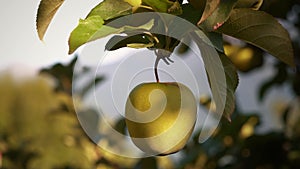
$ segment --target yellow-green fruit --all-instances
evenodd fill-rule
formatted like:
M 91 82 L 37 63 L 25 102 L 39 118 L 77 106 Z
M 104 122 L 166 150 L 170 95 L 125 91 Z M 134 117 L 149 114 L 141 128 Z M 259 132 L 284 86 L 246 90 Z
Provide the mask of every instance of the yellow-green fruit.
M 248 47 L 242 47 L 242 48 L 238 46 L 224 45 L 224 49 L 225 53 L 236 67 L 239 70 L 243 72 L 247 72 L 253 69 L 262 65 L 263 63 L 263 59 L 261 53 L 260 53 L 252 48 Z
M 152 154 L 167 155 L 178 151 L 183 148 L 191 135 L 196 121 L 197 110 L 197 106 L 195 98 L 192 92 L 183 84 L 173 82 L 171 83 L 144 83 L 137 86 L 130 93 L 126 103 L 126 112 L 125 110 L 126 123 L 130 136 L 133 142 L 138 148 L 147 153 Z

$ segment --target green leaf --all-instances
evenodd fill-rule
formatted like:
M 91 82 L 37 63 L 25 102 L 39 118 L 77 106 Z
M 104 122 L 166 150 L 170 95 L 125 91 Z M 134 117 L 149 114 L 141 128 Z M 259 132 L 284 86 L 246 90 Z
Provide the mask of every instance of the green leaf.
M 168 9 L 172 6 L 173 3 L 167 0 L 142 0 L 142 4 L 143 3 L 151 7 L 157 12 L 162 12 L 167 13 Z
M 238 0 L 237 4 L 236 4 L 235 8 L 251 8 L 255 10 L 258 10 L 261 6 L 263 4 L 263 0 Z
M 221 112 L 216 112 L 223 115 L 227 120 L 231 121 L 230 117 L 234 110 L 235 106 L 235 97 L 234 93 L 238 85 L 238 76 L 237 71 L 233 63 L 229 59 L 226 55 L 220 52 L 218 53 L 214 48 L 213 43 L 209 43 L 210 41 L 208 37 L 200 30 L 195 33 L 194 39 L 197 43 L 200 50 L 204 62 L 213 96 L 217 107 L 217 111 L 221 111 L 222 106 L 224 106 L 224 110 Z M 224 82 L 226 79 L 226 86 L 225 90 L 221 80 L 223 72 L 225 72 L 225 77 Z M 225 105 L 222 105 L 222 94 L 226 91 L 226 98 Z M 220 61 L 216 60 L 216 58 L 220 58 Z M 216 57 L 217 53 L 218 57 Z
M 219 53 L 220 58 L 223 65 L 226 77 L 227 93 L 226 97 L 226 101 L 224 113 L 224 117 L 230 121 L 230 117 L 233 112 L 235 108 L 235 91 L 238 85 L 239 80 L 238 77 L 237 71 L 234 65 L 227 56 L 223 53 Z
M 180 3 L 176 0 L 172 5 L 170 8 L 169 7 L 167 12 L 174 15 L 178 15 L 182 14 L 182 8 Z
M 94 7 L 88 15 L 87 18 L 93 16 L 97 15 L 101 17 L 103 20 L 107 20 L 122 16 L 132 14 L 132 6 L 128 3 L 122 0 L 105 0 L 101 2 L 95 7 Z
M 199 20 L 198 24 L 199 24 L 206 20 L 217 8 L 219 6 L 220 0 L 206 0 L 206 2 L 204 10 L 200 20 Z M 202 2 L 198 2 L 199 5 Z M 200 0 L 202 1 L 204 0 Z
M 292 44 L 288 33 L 277 20 L 270 15 L 266 13 L 261 11 L 257 11 L 249 9 L 234 9 L 231 14 L 229 19 L 217 31 L 228 35 L 245 41 L 264 50 L 268 52 L 272 55 L 276 57 L 287 64 L 292 66 L 294 65 Z
M 79 24 L 72 32 L 69 39 L 69 54 L 73 53 L 77 48 L 84 44 L 107 36 L 113 34 L 125 33 L 126 32 L 142 30 L 147 30 L 151 29 L 155 21 L 151 20 L 145 24 L 137 27 L 129 26 L 123 26 L 118 28 L 110 27 L 112 26 L 103 25 L 104 23 L 103 19 L 99 16 L 98 15 L 94 15 L 84 20 L 80 20 Z
M 183 38 L 177 48 L 176 51 L 178 54 L 184 54 L 188 52 L 190 50 L 191 40 L 188 36 L 187 36 Z
M 134 7 L 137 7 L 141 5 L 142 1 L 143 0 L 125 0 L 123 1 L 127 2 Z
M 209 32 L 218 29 L 229 17 L 231 12 L 237 1 L 238 0 L 222 0 L 216 10 L 205 20 L 202 23 L 201 20 L 198 22 L 198 26 L 204 30 Z
M 197 41 L 201 41 L 200 40 L 206 44 L 213 48 L 219 48 L 217 47 L 216 47 L 214 43 L 221 43 L 219 42 L 212 42 L 212 40 L 219 40 L 215 38 L 217 37 L 217 36 L 213 38 L 208 36 L 213 34 L 209 34 L 209 33 L 198 30 L 197 31 L 196 35 L 197 37 Z M 220 47 L 219 44 L 218 46 Z
M 215 48 L 214 48 L 212 43 L 209 43 L 210 41 L 208 37 L 200 30 L 198 30 L 193 33 L 192 34 L 192 38 L 196 43 L 201 53 L 202 58 L 204 63 L 212 94 L 214 101 L 216 105 L 215 115 L 216 119 L 220 119 L 223 115 L 228 119 L 230 119 L 230 116 L 232 112 L 225 112 L 230 109 L 226 109 L 225 104 L 226 106 L 226 100 L 227 88 L 235 86 L 235 84 L 234 83 L 230 84 L 227 86 L 226 72 L 224 72 L 230 69 L 224 67 L 223 62 L 220 58 L 218 53 Z M 228 80 L 228 84 L 232 82 Z M 233 72 L 229 72 L 230 75 Z
M 182 13 L 182 9 L 179 3 L 178 2 L 174 2 L 167 0 L 142 0 L 142 4 L 143 3 L 149 6 L 155 10 L 157 12 L 161 12 L 168 13 L 176 15 L 180 15 Z
M 183 4 L 182 7 L 183 12 L 182 13 L 179 17 L 180 17 L 187 20 L 188 21 L 195 25 L 196 25 L 199 20 L 200 20 L 201 16 L 202 13 L 191 5 L 192 4 Z
M 154 47 L 154 42 L 150 40 L 149 41 L 150 37 L 147 36 L 149 35 L 143 34 L 136 34 L 138 35 L 128 36 L 122 36 L 116 35 L 109 39 L 105 46 L 105 49 L 111 51 L 119 49 L 123 47 L 136 48 L 134 49 L 145 48 Z
M 199 38 L 205 43 L 208 45 L 209 45 L 214 48 L 220 52 L 224 53 L 223 42 L 223 38 L 222 34 L 215 32 L 204 32 L 203 31 L 204 35 L 201 34 L 201 37 L 199 32 L 198 34 L 198 38 Z
M 63 4 L 64 0 L 41 0 L 40 4 L 39 4 L 36 21 L 36 26 L 39 38 L 41 39 L 39 40 L 43 40 L 43 38 L 48 27 L 55 14 L 61 5 Z
M 139 49 L 140 48 L 147 48 L 155 46 L 154 45 L 154 43 L 150 43 L 146 44 L 142 43 L 130 43 L 132 44 L 127 44 L 127 47 Z
M 216 49 L 220 52 L 224 53 L 223 42 L 223 37 L 221 33 L 211 32 L 205 32 L 207 36 L 215 48 Z
M 116 31 L 116 28 L 106 27 L 108 26 L 102 25 L 104 24 L 104 20 L 99 16 L 92 16 L 84 20 L 80 20 L 79 23 L 79 24 L 71 33 L 69 40 L 69 54 L 73 53 L 77 48 L 86 43 L 93 40 L 91 38 L 95 35 L 98 30 L 102 29 L 102 33 L 103 32 L 105 31 L 107 35 L 108 35 Z

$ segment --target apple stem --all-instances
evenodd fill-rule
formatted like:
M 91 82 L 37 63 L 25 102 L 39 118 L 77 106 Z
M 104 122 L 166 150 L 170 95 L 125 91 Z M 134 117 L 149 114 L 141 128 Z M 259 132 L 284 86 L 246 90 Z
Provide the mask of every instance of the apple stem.
M 159 61 L 160 61 L 160 57 L 157 56 L 155 62 L 154 68 L 154 72 L 157 84 L 158 83 L 159 83 L 158 69 L 157 69 Z
M 166 51 L 159 49 L 158 49 L 154 51 L 156 56 L 156 58 L 154 66 L 154 72 L 157 83 L 159 83 L 158 68 L 157 69 L 158 65 L 158 64 L 161 58 L 167 65 L 171 64 L 168 62 L 174 63 L 174 61 L 169 58 L 171 54 L 171 52 Z

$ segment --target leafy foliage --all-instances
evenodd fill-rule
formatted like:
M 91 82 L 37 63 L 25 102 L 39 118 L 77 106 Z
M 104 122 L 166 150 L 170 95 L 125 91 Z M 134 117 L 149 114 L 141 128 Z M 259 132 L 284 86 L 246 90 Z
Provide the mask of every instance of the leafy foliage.
M 199 0 L 198 1 L 193 0 L 189 2 L 195 7 L 195 8 L 199 10 L 204 9 L 200 12 L 203 12 L 201 16 L 201 18 L 198 22 L 198 24 L 199 24 L 206 20 L 217 8 L 219 6 L 220 0 L 204 1 L 200 1 L 199 3 Z
M 282 61 L 292 66 L 294 65 L 293 56 L 293 52 L 292 48 L 291 41 L 287 32 L 278 22 L 278 21 L 271 16 L 265 13 L 260 11 L 256 11 L 248 9 L 234 9 L 227 22 L 224 23 L 223 26 L 218 29 L 218 31 L 223 33 L 248 42 L 265 50 Z
M 234 92 L 238 84 L 238 77 L 234 66 L 223 53 L 218 53 L 214 48 L 213 43 L 208 46 L 202 42 L 202 38 L 205 43 L 209 43 L 209 40 L 202 31 L 198 31 L 191 36 L 196 42 L 201 52 L 201 55 L 203 59 L 204 63 L 206 67 L 207 74 L 212 92 L 213 98 L 217 107 L 215 111 L 219 114 L 222 115 L 230 121 L 230 116 L 234 109 L 235 101 Z M 220 85 L 218 81 L 225 81 L 227 85 Z M 226 98 L 225 102 L 222 98 L 224 93 L 226 94 Z M 214 58 L 221 58 L 219 62 Z M 220 73 L 225 72 L 225 75 Z
M 142 2 L 152 8 L 154 11 L 168 13 L 178 15 L 182 13 L 182 10 L 180 4 L 177 2 L 176 1 L 174 2 L 167 0 L 158 0 L 160 1 L 154 0 L 142 0 Z
M 93 41 L 97 39 L 105 37 L 111 34 L 116 34 L 125 32 L 129 32 L 135 30 L 140 30 L 138 31 L 146 30 L 151 28 L 153 24 L 153 20 L 149 22 L 144 25 L 138 26 L 140 27 L 124 26 L 119 28 L 115 28 L 110 26 L 103 25 L 104 23 L 103 19 L 100 16 L 96 15 L 90 17 L 85 20 L 81 20 L 79 24 L 72 32 L 70 36 L 69 43 L 70 48 L 69 51 L 70 54 L 74 52 L 78 47 L 88 42 Z
M 274 17 L 263 11 L 257 11 L 261 8 L 275 15 L 274 11 L 267 6 L 273 2 L 258 0 L 209 0 L 205 1 L 199 0 L 191 0 L 186 4 L 182 4 L 182 1 L 156 0 L 104 0 L 91 10 L 85 19 L 81 19 L 78 25 L 72 32 L 69 39 L 69 54 L 73 53 L 80 46 L 90 42 L 110 35 L 114 35 L 105 46 L 106 50 L 116 50 L 123 47 L 140 48 L 147 48 L 151 50 L 162 49 L 173 52 L 182 40 L 163 35 L 150 33 L 150 30 L 163 29 L 168 33 L 176 30 L 176 22 L 162 19 L 158 22 L 155 17 L 160 17 L 159 13 L 151 18 L 142 18 L 120 25 L 110 25 L 110 22 L 122 16 L 129 16 L 134 13 L 149 12 L 162 12 L 178 16 L 198 26 L 199 30 L 185 30 L 182 34 L 191 33 L 193 40 L 201 42 L 199 47 L 205 66 L 211 89 L 218 111 L 218 115 L 222 114 L 228 120 L 232 119 L 230 126 L 224 120 L 213 138 L 201 146 L 196 140 L 183 151 L 184 157 L 177 168 L 186 168 L 190 167 L 201 168 L 259 168 L 264 167 L 299 168 L 299 137 L 297 133 L 299 126 L 294 125 L 292 138 L 286 137 L 283 132 L 278 132 L 261 135 L 254 134 L 254 129 L 258 122 L 259 117 L 252 115 L 240 115 L 235 108 L 235 93 L 238 83 L 237 69 L 246 72 L 262 64 L 252 65 L 246 69 L 240 68 L 234 58 L 241 58 L 241 52 L 247 49 L 255 53 L 251 56 L 258 58 L 262 61 L 262 49 L 278 59 L 278 73 L 264 83 L 260 91 L 260 99 L 263 99 L 267 91 L 275 85 L 290 84 L 293 78 L 291 87 L 298 98 L 300 91 L 299 69 L 296 75 L 290 75 L 285 64 L 292 66 L 295 65 L 291 40 L 288 33 Z M 38 9 L 37 22 L 37 28 L 40 39 L 42 40 L 51 20 L 63 1 L 52 1 L 42 0 Z M 236 46 L 236 51 L 230 54 L 225 43 L 225 51 L 222 46 L 227 36 L 222 35 L 228 35 L 248 43 L 243 46 Z M 38 156 L 35 152 L 17 149 L 21 157 L 17 156 L 22 164 Z M 134 168 L 141 168 L 145 166 L 153 165 L 153 168 L 158 168 L 158 158 L 141 159 Z M 225 74 L 226 85 L 219 82 L 214 74 L 221 71 Z M 110 163 L 106 158 L 97 161 L 97 164 L 107 164 L 116 168 L 121 167 Z M 124 126 L 121 119 L 116 125 L 119 131 L 125 133 Z M 58 78 L 65 90 L 72 80 L 65 82 L 63 78 Z M 288 106 L 284 114 L 285 122 L 290 113 L 293 106 Z M 290 8 L 291 1 L 280 1 L 273 4 L 284 4 Z M 6 125 L 8 121 L 0 121 L 0 131 Z M 217 66 L 212 57 L 218 58 L 222 66 Z M 5 159 L 14 157 L 5 151 Z M 296 55 L 300 44 L 294 43 Z M 2 114 L 3 119 L 10 118 L 10 114 Z M 291 145 L 291 149 L 284 149 L 286 144 Z M 287 13 L 280 13 L 280 17 L 284 18 Z M 4 140 L 8 137 L 4 134 L 0 139 Z M 57 130 L 54 126 L 49 125 L 51 130 Z M 60 125 L 69 125 L 74 123 L 68 122 Z M 15 146 L 10 152 L 16 152 Z M 271 162 L 275 159 L 277 161 L 275 165 Z M 226 100 L 221 99 L 226 93 Z M 6 96 L 9 100 L 15 97 Z M 59 72 L 53 72 L 57 77 Z M 56 65 L 58 69 L 63 65 Z M 88 90 L 88 85 L 83 92 Z M 225 110 L 219 110 L 222 106 Z M 60 132 L 69 132 L 64 130 Z
M 273 168 L 294 168 L 298 166 L 294 161 L 295 160 L 288 157 L 289 151 L 283 146 L 288 144 L 293 147 L 298 145 L 291 142 L 293 142 L 283 135 L 283 133 L 277 132 L 271 132 L 263 135 L 251 133 L 247 135 L 248 131 L 253 130 L 259 125 L 259 118 L 254 115 L 247 115 L 235 114 L 234 120 L 231 124 L 225 123 L 227 122 L 222 123 L 222 127 L 216 132 L 213 138 L 202 145 L 198 147 L 197 143 L 192 143 L 191 148 L 187 148 L 184 152 L 184 156 L 183 163 L 188 164 L 188 166 L 196 168 L 208 168 L 211 166 L 216 169 L 233 168 L 231 169 L 252 168 L 268 167 Z
M 152 47 L 155 45 L 150 36 L 146 34 L 136 34 L 138 35 L 128 36 L 124 36 L 116 35 L 111 38 L 110 39 L 106 44 L 105 49 L 109 51 L 120 49 L 120 48 L 125 47 L 139 48 Z
M 224 116 L 230 121 L 231 121 L 231 112 L 234 112 L 235 104 L 235 91 L 238 85 L 239 79 L 238 80 L 238 75 L 235 67 L 232 63 L 226 56 L 224 53 L 219 53 L 223 67 L 224 67 L 226 82 L 227 87 L 226 90 L 227 94 L 226 95 L 226 100 L 224 114 L 225 112 Z
M 127 15 L 132 13 L 132 6 L 126 2 L 122 1 L 114 0 L 104 0 L 104 1 L 95 7 L 91 10 L 87 17 L 88 18 L 92 16 L 99 16 L 104 20 L 108 20 L 116 18 L 122 16 Z
M 199 27 L 203 29 L 204 30 L 209 32 L 217 29 L 228 19 L 231 12 L 237 1 L 237 0 L 226 0 L 220 2 L 220 3 L 213 13 L 203 21 L 202 22 L 198 22 Z
M 124 25 L 117 27 L 108 26 L 106 21 L 115 19 L 120 16 L 129 15 L 136 12 L 141 12 L 136 9 L 142 8 L 157 12 L 163 12 L 178 15 L 198 25 L 204 32 L 207 36 L 212 31 L 217 31 L 221 33 L 226 34 L 245 41 L 263 49 L 289 65 L 294 65 L 293 60 L 292 46 L 288 34 L 276 20 L 272 17 L 263 12 L 252 10 L 257 9 L 262 5 L 262 1 L 248 0 L 235 0 L 221 1 L 217 0 L 200 2 L 196 0 L 192 0 L 187 4 L 183 5 L 177 1 L 162 0 L 160 1 L 145 0 L 139 1 L 127 1 L 105 0 L 91 10 L 86 19 L 80 20 L 79 24 L 73 31 L 70 36 L 69 43 L 69 54 L 73 53 L 78 47 L 84 44 L 104 37 L 113 34 L 118 34 L 123 33 L 129 30 L 133 33 L 127 37 L 114 36 L 106 46 L 106 49 L 115 50 L 122 47 L 143 48 L 162 48 L 173 52 L 174 48 L 179 44 L 180 39 L 171 40 L 172 38 L 159 35 L 152 35 L 153 37 L 144 38 L 140 31 L 146 31 L 155 28 L 154 24 L 150 22 L 136 25 L 133 27 L 129 25 Z M 213 38 L 212 41 L 218 51 L 223 52 L 223 47 L 220 46 L 223 38 Z M 228 116 L 232 113 L 233 109 L 225 109 L 224 115 Z M 167 27 L 173 28 L 172 22 L 168 21 L 163 24 Z M 236 88 L 230 88 L 230 98 L 234 98 L 232 91 L 234 92 Z M 120 43 L 111 46 L 112 42 L 121 39 Z M 235 70 L 225 74 L 236 76 Z M 227 103 L 233 104 L 233 99 L 229 99 Z M 234 84 L 227 84 L 228 87 L 236 85 Z M 37 23 L 39 25 L 39 14 Z M 46 9 L 51 9 L 50 5 Z M 228 83 L 233 82 L 228 79 Z M 214 36 L 208 36 L 209 38 Z M 165 41 L 164 39 L 170 39 Z
M 1 103 L 0 117 L 1 121 L 0 134 L 0 142 L 2 146 L 0 150 L 3 154 L 3 169 L 13 169 L 28 168 L 33 169 L 42 166 L 46 169 L 51 169 L 54 167 L 69 167 L 90 168 L 92 163 L 84 153 L 86 147 L 90 146 L 88 141 L 80 127 L 73 109 L 71 97 L 63 93 L 57 93 L 53 92 L 52 88 L 46 79 L 41 77 L 18 84 L 9 76 L 1 76 L 0 85 L 2 95 L 0 99 Z
M 256 10 L 258 10 L 261 6 L 263 4 L 263 0 L 239 0 L 235 6 L 237 8 L 250 8 Z
M 245 169 L 256 168 L 300 168 L 300 122 L 299 114 L 300 78 L 299 59 L 296 58 L 296 71 L 291 71 L 287 65 L 279 61 L 275 62 L 273 66 L 276 72 L 263 82 L 259 93 L 260 99 L 266 99 L 269 90 L 276 86 L 287 86 L 295 98 L 286 105 L 279 116 L 282 120 L 283 129 L 279 131 L 273 131 L 257 134 L 255 129 L 263 123 L 257 113 L 242 112 L 237 105 L 233 114 L 223 114 L 231 117 L 232 122 L 222 119 L 221 123 L 211 138 L 200 145 L 198 141 L 199 134 L 195 135 L 193 140 L 181 151 L 175 161 L 170 162 L 170 158 L 154 157 L 139 159 L 128 166 L 129 159 L 121 159 L 95 147 L 81 130 L 75 116 L 70 97 L 75 58 L 69 65 L 59 64 L 43 69 L 41 74 L 51 75 L 55 82 L 55 86 L 49 85 L 49 78 L 34 78 L 22 83 L 17 83 L 9 76 L 0 76 L 0 168 L 7 169 L 46 168 L 56 169 L 61 168 L 77 169 L 82 168 L 113 168 L 118 169 L 137 168 L 164 168 L 168 169 L 185 168 Z M 242 50 L 246 49 L 257 50 L 253 46 L 247 45 L 235 46 L 231 44 L 225 43 L 225 51 L 232 63 L 223 55 L 223 40 L 220 32 L 228 26 L 234 26 L 231 19 L 236 15 L 233 11 L 246 10 L 240 8 L 259 8 L 262 1 L 256 0 L 239 0 L 231 12 L 228 20 L 218 30 L 209 33 L 204 30 L 198 38 L 212 49 L 216 49 L 224 67 L 227 84 L 227 97 L 232 96 L 238 81 L 234 67 L 235 63 L 232 57 L 239 57 Z M 152 35 L 142 39 L 146 34 L 139 34 L 122 36 L 118 35 L 114 37 L 123 39 L 115 46 L 107 45 L 107 50 L 114 50 L 134 43 L 157 45 Z M 274 15 L 286 19 L 286 14 L 293 1 L 265 1 L 261 8 Z M 200 19 L 204 10 L 203 3 L 201 9 L 197 9 L 192 4 L 193 0 L 189 3 L 182 5 L 182 14 L 178 16 L 189 20 L 196 25 Z M 287 39 L 286 43 L 290 41 L 285 31 L 281 34 L 279 30 L 283 30 L 276 20 L 272 19 L 271 23 L 276 22 L 271 34 Z M 82 116 L 93 118 L 92 125 L 100 125 L 93 110 L 81 112 Z M 126 134 L 126 127 L 122 118 L 115 123 L 115 128 L 122 133 Z M 299 56 L 299 39 L 292 36 L 295 56 Z M 290 53 L 284 57 L 278 57 L 278 53 L 273 51 L 274 56 L 276 56 L 282 61 L 294 63 Z M 226 111 L 231 113 L 234 102 L 233 98 L 226 98 L 226 106 L 231 110 Z M 83 97 L 94 82 L 89 82 L 80 92 Z M 132 4 L 140 5 L 139 1 L 127 0 L 132 7 L 133 12 L 138 7 Z M 251 22 L 261 21 L 259 11 L 250 11 L 258 15 Z M 39 14 L 43 9 L 51 11 L 51 5 L 48 10 L 40 5 Z M 104 77 L 98 77 L 95 82 L 100 82 Z M 273 6 L 280 6 L 285 10 L 279 10 Z M 292 24 L 299 28 L 299 21 Z M 234 32 L 227 31 L 226 33 L 233 36 Z M 263 24 L 267 31 L 271 28 Z M 242 26 L 246 31 L 250 28 L 246 26 Z M 105 25 L 110 21 L 103 19 Z M 165 38 L 156 36 L 160 41 Z M 80 76 L 89 69 L 85 68 Z M 174 44 L 179 42 L 176 40 L 171 40 Z M 44 35 L 38 27 L 39 34 Z M 48 24 L 52 18 L 48 17 Z M 249 34 L 254 38 L 256 34 Z M 234 27 L 242 32 L 241 28 Z M 286 48 L 290 49 L 289 42 Z M 226 50 L 230 47 L 235 50 Z M 207 68 L 213 65 L 206 64 Z M 148 22 L 142 24 L 134 26 L 138 27 Z M 110 42 L 114 45 L 113 38 Z M 52 11 L 53 16 L 56 10 Z M 211 10 L 212 14 L 216 10 Z M 37 21 L 41 22 L 42 18 Z

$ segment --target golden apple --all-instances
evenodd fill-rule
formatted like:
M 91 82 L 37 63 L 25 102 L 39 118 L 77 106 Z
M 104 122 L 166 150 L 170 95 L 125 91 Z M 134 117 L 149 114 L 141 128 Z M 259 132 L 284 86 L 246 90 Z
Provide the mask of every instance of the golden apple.
M 135 87 L 129 94 L 126 104 L 126 112 L 125 110 L 126 123 L 130 137 L 135 145 L 140 149 L 146 153 L 151 154 L 167 155 L 178 151 L 183 148 L 190 137 L 196 121 L 197 109 L 197 105 L 195 97 L 188 87 L 182 84 L 173 82 L 171 83 L 157 83 L 143 83 Z

